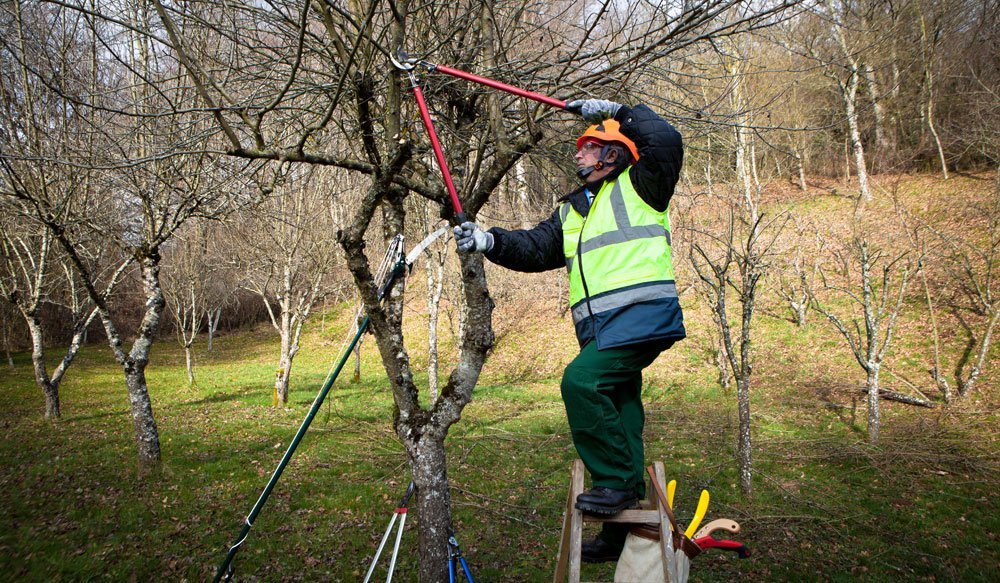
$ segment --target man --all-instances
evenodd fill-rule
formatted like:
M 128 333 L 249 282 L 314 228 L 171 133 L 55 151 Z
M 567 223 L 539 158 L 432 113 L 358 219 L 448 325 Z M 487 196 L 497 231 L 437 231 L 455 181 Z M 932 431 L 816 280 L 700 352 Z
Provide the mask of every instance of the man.
M 537 272 L 566 266 L 568 272 L 572 313 L 581 352 L 565 369 L 561 389 L 575 447 L 591 475 L 593 488 L 578 497 L 575 506 L 585 512 L 610 516 L 636 505 L 645 494 L 643 439 L 644 412 L 641 400 L 642 372 L 663 351 L 685 335 L 672 267 L 668 206 L 680 172 L 683 154 L 681 136 L 673 127 L 644 104 L 628 107 L 608 100 L 576 100 L 566 106 L 592 124 L 577 140 L 576 165 L 584 185 L 562 198 L 553 215 L 531 229 L 511 231 L 495 227 L 486 231 L 469 221 L 454 229 L 459 252 L 480 252 L 496 264 L 518 271 Z M 583 559 L 592 562 L 618 559 L 628 527 L 605 522 L 600 536 L 583 544 Z

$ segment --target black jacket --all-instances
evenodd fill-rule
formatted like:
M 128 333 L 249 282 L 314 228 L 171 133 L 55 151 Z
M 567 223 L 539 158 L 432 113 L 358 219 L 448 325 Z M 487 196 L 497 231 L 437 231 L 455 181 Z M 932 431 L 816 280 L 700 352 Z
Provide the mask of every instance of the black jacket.
M 631 107 L 623 106 L 615 116 L 623 134 L 636 143 L 640 156 L 639 161 L 629 168 L 629 176 L 640 197 L 658 212 L 666 209 L 675 189 L 683 159 L 682 138 L 674 127 L 646 106 L 641 104 Z M 549 218 L 530 229 L 508 230 L 496 227 L 488 230 L 494 237 L 494 247 L 485 255 L 490 261 L 513 270 L 525 272 L 539 272 L 566 266 L 563 252 L 562 229 L 557 208 Z M 587 216 L 590 209 L 584 186 L 564 196 L 582 216 Z M 597 184 L 588 185 L 595 194 L 602 186 Z M 614 173 L 603 180 L 613 180 Z

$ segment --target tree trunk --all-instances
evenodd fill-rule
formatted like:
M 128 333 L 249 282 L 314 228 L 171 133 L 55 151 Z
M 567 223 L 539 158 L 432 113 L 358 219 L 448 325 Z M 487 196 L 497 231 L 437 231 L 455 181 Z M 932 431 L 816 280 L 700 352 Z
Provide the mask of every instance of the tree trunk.
M 160 257 L 158 251 L 153 250 L 140 259 L 144 290 L 146 298 L 145 311 L 137 337 L 130 352 L 126 355 L 120 352 L 121 338 L 114 331 L 113 325 L 109 331 L 109 341 L 119 357 L 123 367 L 135 432 L 140 465 L 148 467 L 157 465 L 161 458 L 158 431 L 154 417 L 145 374 L 145 370 L 148 364 L 151 350 L 165 305 L 165 300 L 159 282 Z M 106 313 L 102 315 L 107 325 L 110 321 Z
M 0 331 L 3 335 L 4 349 L 9 369 L 10 368 L 15 368 L 15 365 L 11 350 L 11 322 L 5 318 L 0 321 Z
M 952 400 L 951 388 L 947 380 L 942 373 L 940 353 L 940 335 L 938 329 L 934 304 L 932 298 L 928 281 L 925 270 L 921 268 L 920 273 L 924 287 L 934 348 L 934 363 L 931 373 L 936 386 L 941 392 L 945 403 L 950 403 Z
M 206 314 L 207 320 L 207 346 L 206 351 L 211 352 L 213 348 L 213 339 L 218 327 L 221 317 L 222 308 L 217 308 L 214 310 L 207 310 Z
M 359 382 L 361 378 L 361 347 L 363 338 L 357 342 L 354 352 L 355 357 L 354 362 L 354 373 L 353 378 L 354 382 Z
M 751 498 L 753 494 L 752 469 L 751 411 L 750 406 L 750 375 L 748 374 L 743 378 L 737 379 L 738 416 L 739 423 L 737 446 L 737 457 L 739 478 L 741 491 L 746 498 Z
M 876 146 L 875 165 L 887 161 L 892 150 L 885 133 L 885 118 L 884 107 L 882 103 L 877 79 L 874 71 L 870 63 L 865 62 L 862 68 L 865 78 L 869 98 L 872 104 L 872 110 L 874 117 L 874 125 Z
M 34 312 L 24 314 L 32 342 L 32 359 L 36 383 L 42 391 L 45 399 L 45 418 L 52 420 L 59 418 L 61 414 L 58 385 L 51 382 L 48 375 L 44 358 L 43 335 L 41 323 Z
M 275 378 L 275 389 L 273 397 L 273 406 L 277 407 L 286 405 L 288 401 L 289 382 L 292 363 L 292 319 L 288 302 L 284 300 L 280 302 L 282 311 L 279 331 L 281 339 L 279 362 Z
M 420 520 L 418 540 L 420 557 L 419 581 L 424 582 L 448 581 L 448 546 L 441 543 L 446 540 L 451 523 L 452 508 L 443 440 L 425 434 L 417 447 L 417 454 L 411 457 L 413 479 L 417 486 L 417 507 Z
M 727 350 L 727 344 L 723 330 L 728 324 L 721 321 L 718 313 L 714 309 L 712 312 L 712 318 L 719 333 L 718 337 L 714 339 L 715 347 L 713 351 L 716 365 L 718 370 L 718 380 L 721 388 L 726 391 L 729 390 L 732 377 L 732 373 L 730 367 L 730 359 Z
M 880 365 L 877 363 L 869 363 L 867 374 L 866 389 L 868 393 L 868 404 L 867 421 L 868 437 L 869 443 L 873 445 L 877 443 L 879 438 L 881 418 L 879 391 L 879 373 Z
M 193 386 L 195 381 L 193 371 L 193 359 L 191 346 L 190 342 L 184 345 L 186 364 L 186 369 L 188 378 L 189 386 Z
M 921 32 L 921 45 L 924 70 L 924 87 L 926 98 L 925 106 L 921 111 L 923 120 L 930 131 L 936 147 L 944 180 L 948 180 L 949 176 L 945 155 L 939 136 L 934 123 L 934 82 L 933 65 L 935 50 L 935 43 L 929 39 L 924 15 L 921 13 L 919 17 Z
M 859 184 L 860 197 L 863 202 L 870 202 L 872 198 L 869 184 L 864 147 L 861 138 L 856 107 L 856 97 L 858 85 L 858 76 L 855 70 L 846 85 L 842 87 L 842 93 L 849 130 L 850 142 Z
M 145 368 L 148 361 L 140 361 L 128 364 L 124 366 L 126 385 L 129 397 L 131 413 L 136 434 L 136 440 L 140 465 L 148 467 L 154 466 L 160 462 L 161 456 L 157 425 L 154 417 L 145 374 Z
M 968 379 L 964 382 L 960 384 L 960 396 L 964 396 L 971 392 L 983 369 L 992 339 L 992 335 L 1000 318 L 1000 310 L 993 309 L 990 320 L 977 352 L 977 359 L 970 372 Z
M 801 192 L 808 192 L 808 187 L 806 179 L 804 156 L 796 143 L 793 147 L 793 154 L 797 164 L 798 182 Z
M 438 373 L 439 369 L 438 326 L 440 310 L 440 301 L 443 290 L 444 278 L 444 268 L 446 256 L 442 253 L 428 255 L 427 270 L 427 278 L 428 326 L 428 362 L 429 394 L 431 403 L 435 402 L 438 396 L 439 382 Z M 430 257 L 434 257 L 434 261 L 429 261 Z
M 287 405 L 288 401 L 289 383 L 292 360 L 289 355 L 285 343 L 284 337 L 282 340 L 282 349 L 279 362 L 279 366 L 276 371 L 275 382 L 275 387 L 273 399 L 273 404 L 275 407 Z
M 929 94 L 926 106 L 927 110 L 927 124 L 934 141 L 938 155 L 944 181 L 949 179 L 949 174 L 945 155 L 942 144 L 934 123 L 934 107 L 933 96 Z

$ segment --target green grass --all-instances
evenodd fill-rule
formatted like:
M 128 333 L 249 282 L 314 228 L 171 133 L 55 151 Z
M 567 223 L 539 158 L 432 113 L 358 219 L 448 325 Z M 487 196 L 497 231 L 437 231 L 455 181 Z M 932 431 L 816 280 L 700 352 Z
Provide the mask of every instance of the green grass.
M 754 391 L 756 496 L 750 503 L 737 494 L 733 450 L 735 423 L 734 394 L 719 389 L 702 343 L 690 340 L 661 358 L 646 377 L 648 459 L 662 459 L 680 484 L 676 502 L 682 523 L 689 519 L 701 487 L 711 490 L 709 517 L 729 517 L 743 524 L 742 539 L 755 553 L 745 562 L 717 551 L 704 553 L 693 565 L 692 581 L 765 580 L 989 580 L 1000 559 L 998 543 L 996 408 L 984 402 L 928 412 L 887 404 L 882 444 L 865 446 L 863 402 L 851 414 L 851 401 L 822 385 L 843 386 L 854 372 L 846 355 L 830 353 L 819 370 L 812 355 L 779 349 L 803 340 L 822 351 L 837 346 L 818 320 L 802 331 L 779 319 L 761 319 L 762 340 L 776 349 L 764 350 Z M 149 380 L 163 447 L 163 471 L 145 476 L 137 470 L 126 396 L 119 371 L 102 346 L 88 346 L 68 374 L 63 389 L 63 418 L 55 424 L 41 420 L 42 397 L 32 382 L 27 354 L 18 355 L 16 368 L 1 378 L 0 569 L 10 580 L 204 580 L 210 578 L 288 444 L 339 349 L 339 329 L 322 337 L 313 329 L 295 366 L 289 407 L 270 407 L 275 343 L 266 329 L 219 338 L 211 355 L 198 346 L 197 386 L 187 387 L 181 350 L 166 342 L 156 345 Z M 375 547 L 409 478 L 403 449 L 391 429 L 392 400 L 370 344 L 365 347 L 361 382 L 340 379 L 235 560 L 239 574 L 249 580 L 358 580 L 366 570 Z M 448 442 L 457 531 L 475 575 L 482 581 L 545 581 L 553 571 L 570 464 L 574 457 L 555 374 L 504 384 L 502 370 L 487 374 Z M 396 580 L 414 580 L 416 565 L 415 513 L 404 536 Z M 610 581 L 613 567 L 586 565 L 585 578 Z M 495 358 L 517 360 L 505 351 L 525 350 L 512 341 Z

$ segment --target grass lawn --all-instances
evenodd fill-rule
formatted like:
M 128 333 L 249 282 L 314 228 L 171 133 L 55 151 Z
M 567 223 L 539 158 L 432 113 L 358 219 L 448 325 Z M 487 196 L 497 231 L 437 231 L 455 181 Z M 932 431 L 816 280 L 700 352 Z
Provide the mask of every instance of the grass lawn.
M 743 524 L 741 539 L 754 553 L 747 561 L 719 551 L 706 552 L 693 563 L 692 581 L 765 580 L 991 580 L 1000 559 L 996 431 L 996 409 L 979 396 L 950 409 L 920 410 L 888 403 L 881 445 L 865 445 L 863 402 L 835 389 L 848 376 L 832 356 L 819 368 L 810 354 L 766 349 L 754 395 L 756 498 L 748 503 L 737 494 L 733 449 L 735 421 L 734 394 L 720 389 L 696 339 L 664 355 L 647 374 L 647 458 L 665 460 L 670 476 L 680 480 L 676 503 L 682 523 L 688 522 L 702 487 L 712 492 L 708 519 L 727 516 Z M 155 476 L 137 472 L 127 400 L 120 373 L 103 346 L 87 346 L 69 372 L 63 390 L 63 418 L 55 424 L 41 420 L 42 397 L 32 381 L 28 354 L 18 355 L 16 368 L 0 375 L 0 461 L 0 571 L 10 580 L 209 580 L 283 452 L 339 350 L 340 329 L 311 332 L 294 368 L 294 390 L 287 408 L 270 407 L 275 342 L 265 330 L 222 336 L 211 354 L 199 346 L 195 388 L 186 386 L 182 352 L 168 341 L 155 347 L 149 379 L 163 447 L 163 469 Z M 450 432 L 449 453 L 458 536 L 475 576 L 482 581 L 543 581 L 551 579 L 573 451 L 558 390 L 558 362 L 523 363 L 538 356 L 521 342 L 502 340 L 461 422 Z M 391 399 L 370 345 L 365 345 L 362 380 L 352 383 L 349 370 L 342 376 L 234 561 L 241 581 L 355 581 L 361 578 L 409 478 L 405 454 L 390 427 Z M 405 531 L 396 579 L 415 580 L 417 519 L 414 513 Z M 800 332 L 784 321 L 765 318 L 763 341 L 776 347 L 793 345 Z M 611 580 L 613 567 L 585 565 L 587 580 Z M 551 329 L 570 326 L 552 315 Z M 806 342 L 825 351 L 822 337 Z

